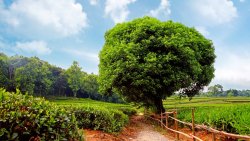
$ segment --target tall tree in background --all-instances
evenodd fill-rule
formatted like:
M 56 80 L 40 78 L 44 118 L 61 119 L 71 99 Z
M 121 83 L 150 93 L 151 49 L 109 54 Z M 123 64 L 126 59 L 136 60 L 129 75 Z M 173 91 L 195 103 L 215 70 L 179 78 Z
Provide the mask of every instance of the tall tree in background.
M 191 97 L 198 93 L 205 86 L 209 84 L 214 75 L 214 68 L 213 64 L 215 60 L 214 48 L 212 42 L 203 36 L 193 28 L 189 28 L 179 23 L 175 23 L 171 21 L 163 22 L 151 17 L 144 17 L 125 23 L 118 24 L 110 30 L 105 33 L 105 44 L 99 55 L 100 56 L 99 73 L 99 77 L 100 93 L 109 94 L 113 92 L 123 95 L 127 100 L 140 103 L 146 106 L 153 106 L 156 110 L 157 113 L 166 111 L 163 107 L 162 100 L 171 95 L 177 91 L 183 95 Z
M 66 96 L 65 90 L 66 92 L 66 87 L 68 86 L 67 79 L 64 73 L 66 72 L 62 69 L 62 68 L 54 66 L 52 66 L 50 67 L 52 82 L 53 82 L 50 90 L 50 95 L 59 96 Z
M 83 77 L 82 84 L 83 82 L 82 86 L 83 85 L 85 91 L 89 94 L 89 98 L 94 97 L 98 94 L 99 96 L 98 92 L 98 88 L 97 75 L 93 74 L 88 74 L 90 75 L 85 75 L 85 77 Z
M 214 95 L 223 93 L 223 86 L 219 84 L 216 84 L 216 85 L 208 87 L 208 92 L 212 95 L 210 96 L 214 96 Z
M 52 83 L 52 82 L 50 79 L 51 73 L 49 70 L 49 64 L 46 62 L 41 61 L 40 59 L 36 57 L 33 57 L 29 59 L 29 63 L 16 69 L 15 72 L 15 81 L 18 89 L 19 88 L 21 91 L 26 92 L 27 92 L 32 95 L 35 94 L 41 96 L 48 93 L 49 90 Z
M 82 74 L 81 68 L 78 63 L 79 62 L 74 61 L 72 65 L 71 64 L 70 68 L 67 69 L 65 73 L 67 77 L 67 81 L 69 85 L 69 86 L 72 90 L 74 95 L 75 98 L 77 94 L 77 91 L 81 89 L 82 85 L 82 81 L 81 83 L 83 76 L 83 72 Z
M 3 87 L 5 87 L 5 89 L 8 85 L 9 80 L 8 77 L 8 62 L 7 64 L 8 58 L 5 54 L 1 53 L 0 54 L 0 88 Z

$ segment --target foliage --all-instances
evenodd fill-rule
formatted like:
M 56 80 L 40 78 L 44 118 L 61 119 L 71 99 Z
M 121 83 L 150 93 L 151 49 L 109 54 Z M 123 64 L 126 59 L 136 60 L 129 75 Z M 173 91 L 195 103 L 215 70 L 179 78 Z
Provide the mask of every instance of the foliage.
M 66 94 L 65 94 L 67 86 L 68 86 L 66 74 L 65 76 L 64 71 L 63 69 L 59 67 L 52 66 L 50 67 L 51 75 L 51 79 L 53 83 L 52 84 L 50 89 L 50 93 L 46 94 L 48 95 L 61 96 L 66 96 Z
M 175 23 L 171 21 L 163 22 L 151 17 L 145 17 L 136 19 L 130 22 L 118 24 L 113 28 L 105 33 L 105 43 L 103 48 L 100 53 L 99 75 L 100 93 L 109 94 L 113 92 L 117 93 L 126 97 L 127 100 L 142 104 L 146 106 L 155 106 L 158 113 L 164 110 L 162 103 L 162 99 L 173 94 L 177 91 L 181 94 L 191 97 L 199 92 L 204 86 L 208 85 L 213 77 L 214 68 L 213 65 L 215 59 L 214 48 L 212 42 L 204 37 L 193 28 L 189 28 L 179 23 Z
M 129 104 L 122 104 L 107 102 L 98 101 L 90 99 L 76 98 L 58 98 L 51 101 L 61 106 L 65 106 L 74 107 L 74 106 L 79 107 L 83 106 L 92 107 L 101 107 L 107 109 L 117 110 L 121 111 L 125 114 L 130 116 L 131 115 L 136 114 L 136 109 Z
M 61 140 L 72 140 L 76 139 L 79 140 L 83 137 L 78 133 L 77 123 L 74 114 L 45 100 L 41 98 L 35 98 L 31 96 L 27 95 L 23 95 L 18 91 L 15 93 L 4 92 L 6 91 L 0 88 L 0 140 Z
M 208 93 L 210 93 L 212 95 L 219 94 L 223 93 L 223 86 L 219 84 L 216 84 L 216 85 L 208 87 Z
M 201 96 L 216 97 L 235 97 L 239 96 L 239 97 L 241 96 L 250 97 L 250 90 L 241 90 L 231 89 L 223 91 L 223 89 L 219 88 L 219 89 L 214 86 L 210 86 L 212 87 L 208 87 L 211 89 L 207 92 L 203 92 L 199 95 Z
M 77 97 L 88 98 L 98 100 L 114 102 L 125 102 L 116 94 L 112 96 L 103 96 L 98 93 L 98 88 L 99 86 L 97 82 L 97 75 L 93 74 L 87 74 L 86 72 L 82 71 L 77 62 L 73 62 L 72 69 L 65 70 L 59 67 L 52 65 L 45 61 L 41 60 L 37 57 L 29 57 L 31 58 L 16 55 L 9 57 L 4 54 L 0 52 L 0 87 L 2 87 L 9 91 L 15 92 L 16 88 L 18 88 L 24 93 L 28 92 L 29 94 L 37 96 L 42 96 L 47 98 L 60 96 L 69 97 L 74 96 L 74 93 Z M 76 67 L 77 73 L 72 72 L 74 67 L 75 69 Z M 73 85 L 73 81 L 77 80 L 77 82 Z M 68 80 L 72 82 L 69 86 Z M 79 87 L 81 89 L 75 89 Z
M 99 106 L 95 107 L 91 106 L 92 107 L 86 106 L 69 106 L 71 107 L 66 107 L 68 108 L 75 114 L 76 118 L 77 121 L 80 128 L 87 128 L 97 130 L 102 130 L 106 132 L 116 132 L 120 131 L 123 127 L 128 121 L 128 116 L 127 116 L 120 111 L 116 110 L 113 110 L 105 108 Z
M 164 101 L 164 107 L 168 109 L 177 108 L 181 108 L 198 107 L 223 107 L 234 106 L 244 104 L 249 104 L 250 106 L 250 98 L 248 97 L 195 97 L 190 100 L 187 98 L 176 99 L 176 98 L 171 97 L 165 100 Z
M 29 63 L 23 66 L 16 69 L 15 74 L 15 80 L 17 84 L 17 88 L 18 88 L 23 92 L 27 92 L 30 94 L 37 94 L 40 96 L 41 96 L 43 92 L 47 93 L 52 83 L 52 82 L 49 77 L 51 74 L 51 72 L 49 70 L 49 65 L 45 62 L 40 61 L 38 58 L 34 57 L 35 58 L 31 58 Z
M 72 111 L 72 113 L 75 113 L 78 123 L 79 127 L 84 128 L 88 128 L 98 130 L 102 130 L 106 132 L 117 132 L 121 130 L 124 125 L 128 122 L 128 116 L 130 116 L 136 114 L 136 110 L 130 105 L 126 104 L 120 104 L 112 103 L 97 101 L 89 99 L 77 99 L 73 98 L 75 99 L 60 99 L 54 100 L 52 101 L 60 106 Z
M 80 90 L 82 85 L 81 84 L 81 80 L 84 76 L 83 72 L 81 70 L 81 66 L 80 68 L 78 62 L 74 61 L 71 67 L 66 70 L 65 74 L 67 75 L 67 79 L 69 86 L 72 90 L 74 94 L 74 97 L 76 97 L 77 91 Z
M 164 101 L 164 107 L 165 107 L 170 110 L 170 109 L 177 108 L 178 110 L 178 119 L 180 119 L 186 121 L 191 122 L 191 111 L 190 107 L 194 107 L 195 109 L 195 123 L 200 124 L 205 124 L 212 127 L 229 132 L 242 134 L 246 134 L 250 135 L 250 116 L 249 112 L 250 108 L 250 98 L 248 97 L 194 97 L 190 102 L 188 98 L 175 99 L 177 98 L 175 98 L 171 97 Z
M 205 124 L 211 127 L 213 127 L 227 132 L 250 135 L 250 115 L 249 110 L 250 112 L 250 107 L 249 103 L 248 105 L 243 104 L 243 105 L 232 106 L 222 107 L 211 107 L 207 108 L 201 107 L 195 109 L 195 122 L 201 124 Z M 189 109 L 184 109 L 186 110 L 181 109 L 179 112 L 178 118 L 182 120 L 184 120 L 190 122 L 192 121 L 191 114 L 191 110 Z
M 95 95 L 98 91 L 98 86 L 99 88 L 97 81 L 97 75 L 93 74 L 88 74 L 90 75 L 86 75 L 81 79 L 83 79 L 82 82 L 81 81 L 83 87 L 85 91 L 89 93 L 89 98 L 94 97 L 95 97 Z
M 7 60 L 9 58 L 5 55 L 1 53 L 0 54 L 0 81 L 1 79 L 0 83 L 0 87 L 7 87 L 8 83 L 8 65 Z

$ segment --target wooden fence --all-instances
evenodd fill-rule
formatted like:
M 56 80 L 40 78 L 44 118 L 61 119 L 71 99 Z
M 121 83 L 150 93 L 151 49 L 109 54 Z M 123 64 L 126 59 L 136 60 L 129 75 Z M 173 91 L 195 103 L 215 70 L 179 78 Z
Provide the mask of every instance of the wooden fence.
M 145 117 L 151 119 L 160 123 L 161 127 L 166 129 L 175 133 L 175 136 L 177 140 L 179 140 L 179 136 L 180 134 L 194 141 L 198 140 L 199 141 L 204 141 L 195 135 L 195 129 L 204 130 L 205 130 L 212 133 L 212 140 L 215 141 L 216 141 L 216 135 L 232 138 L 237 139 L 248 141 L 250 141 L 250 136 L 234 134 L 221 131 L 214 129 L 205 125 L 201 125 L 195 124 L 194 108 L 191 109 L 192 115 L 192 123 L 185 122 L 177 119 L 177 109 L 171 112 L 169 112 L 161 113 L 160 116 L 152 117 L 147 114 L 145 114 Z M 181 123 L 184 125 L 189 126 L 192 128 L 192 134 L 188 134 L 180 131 L 178 131 L 178 124 Z M 175 120 L 174 121 L 174 129 L 170 128 L 169 125 L 169 119 Z M 169 116 L 172 115 L 174 116 Z M 165 119 L 165 124 L 164 122 Z

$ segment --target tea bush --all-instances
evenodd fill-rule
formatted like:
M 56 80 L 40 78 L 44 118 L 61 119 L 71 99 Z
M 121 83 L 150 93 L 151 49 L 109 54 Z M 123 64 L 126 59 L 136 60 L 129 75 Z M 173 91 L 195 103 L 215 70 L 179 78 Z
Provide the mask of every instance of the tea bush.
M 241 134 L 250 135 L 250 105 L 246 104 L 242 104 L 242 105 L 231 106 L 223 107 L 206 107 L 208 108 L 202 107 L 196 108 L 195 113 L 195 122 L 201 124 L 205 124 L 211 127 L 228 132 Z M 189 109 L 181 109 L 179 113 L 178 114 L 178 118 L 182 120 L 184 120 L 190 122 L 192 121 L 191 110 Z
M 97 130 L 102 130 L 106 132 L 119 132 L 124 126 L 128 121 L 128 116 L 126 115 L 122 112 L 118 110 L 114 110 L 108 109 L 104 107 L 95 106 L 90 107 L 85 105 L 83 106 L 78 106 L 68 107 L 70 106 L 64 107 L 71 109 L 72 113 L 74 113 L 76 117 L 76 119 L 80 128 L 87 128 Z
M 71 112 L 60 107 L 47 101 L 42 98 L 37 98 L 27 95 L 22 95 L 17 89 L 17 93 L 12 93 L 6 92 L 2 89 L 0 89 L 0 140 L 19 140 L 23 141 L 30 140 L 44 140 L 48 141 L 53 140 L 82 140 L 82 136 L 78 133 L 77 122 L 75 116 Z

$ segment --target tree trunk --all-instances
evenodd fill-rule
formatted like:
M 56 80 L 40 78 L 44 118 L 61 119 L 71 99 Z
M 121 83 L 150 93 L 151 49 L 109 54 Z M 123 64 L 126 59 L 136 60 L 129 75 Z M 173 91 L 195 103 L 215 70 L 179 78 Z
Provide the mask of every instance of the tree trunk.
M 156 114 L 164 113 L 165 112 L 165 108 L 163 107 L 163 103 L 161 98 L 156 98 L 154 102 L 156 109 Z
M 76 99 L 77 92 L 74 92 L 74 96 Z

